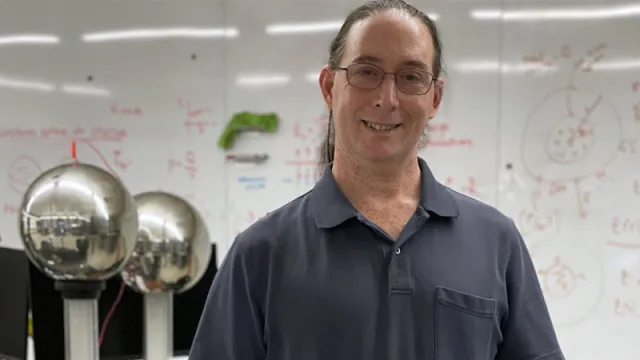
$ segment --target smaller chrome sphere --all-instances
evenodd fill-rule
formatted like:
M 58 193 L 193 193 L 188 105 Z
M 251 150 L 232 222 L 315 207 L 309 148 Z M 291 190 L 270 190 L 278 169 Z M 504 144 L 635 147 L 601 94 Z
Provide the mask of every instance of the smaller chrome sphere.
M 23 196 L 19 218 L 20 235 L 26 254 L 34 266 L 51 278 L 58 280 L 103 280 L 115 275 L 120 271 L 133 251 L 138 227 L 136 210 L 132 197 L 120 180 L 105 170 L 90 164 L 77 163 L 60 165 L 45 171 L 32 182 Z
M 177 195 L 160 191 L 140 193 L 133 198 L 138 211 L 139 230 L 134 251 L 126 267 L 122 270 L 121 275 L 126 284 L 134 290 L 140 293 L 171 292 L 178 293 L 186 291 L 195 285 L 205 273 L 211 256 L 211 245 L 207 229 L 201 216 L 194 206 Z

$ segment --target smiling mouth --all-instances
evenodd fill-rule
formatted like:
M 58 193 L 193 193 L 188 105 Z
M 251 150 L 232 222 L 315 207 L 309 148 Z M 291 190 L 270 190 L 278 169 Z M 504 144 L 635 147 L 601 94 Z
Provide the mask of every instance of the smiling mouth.
M 376 124 L 368 122 L 364 120 L 362 120 L 363 124 L 369 128 L 370 129 L 381 132 L 389 132 L 401 126 L 401 124 L 392 124 L 388 125 Z

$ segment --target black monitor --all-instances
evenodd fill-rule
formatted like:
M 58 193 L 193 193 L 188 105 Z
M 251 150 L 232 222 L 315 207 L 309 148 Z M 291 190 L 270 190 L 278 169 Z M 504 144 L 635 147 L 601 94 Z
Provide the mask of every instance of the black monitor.
M 28 259 L 24 251 L 0 247 L 0 292 L 0 358 L 11 360 L 25 360 L 27 356 L 28 320 L 28 310 L 29 306 L 28 301 L 28 280 Z
M 101 328 L 121 290 L 122 294 L 119 302 L 110 316 L 100 347 L 100 360 L 119 360 L 140 359 L 144 357 L 144 335 L 143 330 L 144 320 L 143 295 L 134 292 L 127 286 L 122 287 L 122 280 L 118 275 L 106 281 L 106 287 L 98 301 L 99 324 Z M 34 348 L 36 360 L 65 359 L 63 301 L 59 292 L 54 289 L 54 281 L 37 270 L 31 264 L 31 287 Z M 207 270 L 199 282 L 189 291 L 174 296 L 173 304 L 174 344 L 174 356 L 188 355 L 210 286 L 217 271 L 216 260 L 216 247 L 212 243 L 212 255 Z

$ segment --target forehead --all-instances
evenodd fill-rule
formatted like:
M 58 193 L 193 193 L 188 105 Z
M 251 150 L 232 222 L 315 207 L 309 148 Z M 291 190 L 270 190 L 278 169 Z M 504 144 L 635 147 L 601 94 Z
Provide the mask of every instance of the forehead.
M 413 64 L 420 63 L 431 69 L 433 54 L 433 43 L 428 28 L 421 20 L 410 16 L 400 11 L 394 10 L 388 10 L 354 24 L 347 36 L 344 57 L 345 61 L 352 62 L 360 58 L 379 59 L 380 65 L 391 67 L 395 67 L 405 63 Z

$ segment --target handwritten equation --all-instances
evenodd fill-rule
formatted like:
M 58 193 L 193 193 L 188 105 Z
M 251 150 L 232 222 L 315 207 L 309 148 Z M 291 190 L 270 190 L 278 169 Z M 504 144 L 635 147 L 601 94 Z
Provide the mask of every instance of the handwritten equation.
M 182 98 L 178 98 L 177 101 L 179 107 L 184 110 L 185 114 L 183 125 L 187 130 L 188 133 L 196 133 L 201 135 L 205 133 L 207 129 L 215 126 L 215 122 L 208 120 L 202 120 L 201 118 L 206 114 L 211 113 L 211 109 L 207 108 L 194 107 L 190 101 L 187 101 Z
M 532 66 L 528 67 L 528 72 L 531 73 L 548 71 L 554 68 L 562 61 L 573 59 L 574 51 L 570 45 L 562 45 L 558 52 L 550 54 L 545 54 L 544 52 L 540 51 L 534 54 L 524 55 L 522 58 L 523 63 Z M 595 64 L 596 64 L 604 58 L 604 51 L 608 46 L 604 43 L 600 43 L 587 50 L 585 54 L 573 62 L 572 66 L 574 71 L 588 72 L 592 72 Z
M 611 232 L 614 237 L 618 237 L 622 240 L 617 239 L 608 241 L 607 245 L 614 247 L 626 249 L 640 249 L 640 224 L 640 218 L 615 216 L 611 220 Z
M 128 159 L 124 159 L 121 150 L 114 150 L 113 153 L 113 162 L 116 166 L 122 170 L 125 170 L 129 168 L 132 164 L 132 160 Z
M 320 151 L 320 146 L 305 146 L 303 147 L 296 147 L 293 152 L 293 159 L 287 160 L 285 162 L 286 165 L 298 167 L 305 166 L 317 166 L 319 160 L 318 155 Z
M 295 148 L 293 158 L 285 161 L 285 165 L 293 167 L 295 172 L 293 176 L 287 176 L 282 179 L 283 183 L 293 184 L 296 186 L 311 186 L 315 183 L 317 172 L 319 168 L 319 158 L 318 156 L 321 150 L 319 146 L 306 146 Z
M 603 43 L 598 43 L 595 47 L 588 49 L 586 53 L 583 57 L 578 59 L 574 64 L 574 69 L 585 72 L 589 72 L 593 71 L 593 66 L 599 62 L 604 58 L 604 51 L 607 47 L 607 45 Z
M 329 118 L 329 112 L 325 112 L 309 122 L 298 122 L 294 124 L 293 131 L 293 136 L 296 141 L 296 145 L 290 157 L 284 161 L 285 166 L 291 167 L 294 173 L 282 178 L 282 183 L 291 184 L 297 187 L 304 187 L 305 189 L 314 185 L 317 178 L 321 151 L 325 151 L 321 147 L 323 141 L 328 134 Z
M 190 150 L 185 152 L 183 159 L 179 159 L 173 158 L 168 160 L 168 172 L 173 173 L 179 170 L 185 171 L 191 179 L 195 179 L 198 172 L 198 168 L 196 160 L 196 155 L 194 151 Z
M 312 122 L 298 122 L 294 124 L 293 133 L 294 138 L 300 141 L 304 144 L 318 144 L 324 139 L 327 133 L 329 121 L 329 113 L 325 112 L 311 121 Z
M 42 129 L 34 128 L 22 128 L 4 129 L 0 128 L 0 140 L 37 140 L 66 141 L 79 140 L 95 142 L 120 142 L 127 137 L 127 131 L 123 128 L 94 127 L 90 128 L 80 127 L 69 128 L 59 127 L 47 127 Z
M 266 189 L 267 185 L 267 178 L 263 176 L 253 176 L 255 177 L 247 176 L 242 176 L 237 178 L 237 183 L 241 185 L 245 190 L 259 190 Z
M 631 299 L 627 300 L 624 300 L 620 297 L 615 297 L 613 303 L 613 310 L 615 315 L 619 317 L 636 319 L 640 319 L 640 302 Z
M 421 139 L 418 144 L 419 149 L 436 147 L 440 148 L 461 147 L 471 147 L 474 145 L 474 141 L 469 138 L 457 138 L 450 135 L 451 128 L 449 124 L 445 123 L 429 123 L 424 131 Z
M 136 116 L 140 116 L 143 115 L 143 111 L 137 106 L 131 107 L 127 107 L 121 106 L 114 102 L 115 103 L 112 103 L 110 107 L 110 111 L 112 115 Z
M 314 185 L 316 181 L 318 175 L 317 169 L 310 167 L 305 168 L 298 166 L 294 177 L 286 177 L 282 179 L 282 183 L 291 184 L 298 186 L 303 186 L 310 187 Z
M 518 227 L 524 237 L 532 234 L 543 233 L 553 230 L 557 230 L 559 227 L 559 217 L 556 211 L 549 213 L 544 213 L 534 210 L 525 208 L 520 211 L 517 219 Z
M 613 309 L 616 316 L 628 318 L 640 319 L 640 302 L 637 300 L 640 289 L 640 274 L 625 269 L 620 272 L 620 284 L 623 289 L 628 292 L 635 293 L 635 296 L 632 295 L 625 299 L 621 296 L 615 297 L 613 301 Z
M 626 269 L 622 269 L 620 273 L 620 283 L 622 287 L 629 288 L 634 288 L 640 290 L 640 275 L 636 274 L 635 274 L 631 271 Z
M 640 218 L 622 217 L 614 216 L 611 221 L 611 228 L 612 234 L 617 235 L 622 235 L 633 234 L 640 235 Z
M 572 50 L 569 45 L 565 45 L 561 47 L 559 52 L 551 56 L 546 56 L 543 52 L 539 52 L 535 54 L 527 55 L 523 56 L 522 59 L 524 63 L 535 64 L 540 64 L 544 66 L 549 67 L 553 66 L 556 62 L 562 59 L 569 59 L 572 55 Z
M 19 208 L 19 207 L 9 204 L 3 204 L 3 214 L 13 216 L 13 215 L 17 215 L 21 212 Z
M 472 196 L 476 196 L 480 195 L 477 189 L 477 185 L 475 176 L 469 176 L 464 179 L 460 181 L 456 181 L 453 177 L 449 176 L 445 179 L 444 183 L 447 187 L 454 188 L 467 195 Z

